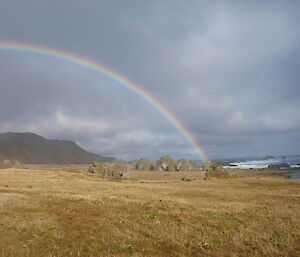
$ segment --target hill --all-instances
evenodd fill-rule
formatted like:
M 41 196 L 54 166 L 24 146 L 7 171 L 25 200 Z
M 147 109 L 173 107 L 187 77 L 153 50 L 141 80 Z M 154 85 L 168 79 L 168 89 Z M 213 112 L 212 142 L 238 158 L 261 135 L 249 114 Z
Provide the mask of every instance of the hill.
M 9 132 L 7 133 L 0 133 L 0 160 L 9 159 L 15 159 L 26 164 L 85 164 L 90 163 L 93 161 L 110 161 L 114 159 L 111 157 L 105 157 L 92 153 L 86 151 L 73 142 L 65 140 L 49 140 L 36 134 L 30 133 L 13 133 Z

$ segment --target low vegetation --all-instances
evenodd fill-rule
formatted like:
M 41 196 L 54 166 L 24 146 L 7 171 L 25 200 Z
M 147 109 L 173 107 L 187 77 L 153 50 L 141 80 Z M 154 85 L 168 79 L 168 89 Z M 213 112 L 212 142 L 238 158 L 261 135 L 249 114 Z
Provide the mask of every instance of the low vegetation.
M 71 172 L 65 169 L 60 170 L 47 168 L 43 170 L 1 169 L 0 174 L 0 257 L 23 256 L 38 257 L 71 256 L 94 257 L 156 256 L 173 257 L 189 256 L 193 257 L 208 256 L 224 257 L 229 256 L 284 256 L 288 257 L 300 255 L 300 181 L 274 177 L 251 176 L 246 175 L 224 179 L 214 179 L 204 180 L 205 172 L 171 172 L 159 171 L 155 172 L 135 171 L 131 173 L 131 179 L 119 181 L 101 179 L 98 173 L 94 174 L 85 172 Z M 183 177 L 192 179 L 183 181 Z

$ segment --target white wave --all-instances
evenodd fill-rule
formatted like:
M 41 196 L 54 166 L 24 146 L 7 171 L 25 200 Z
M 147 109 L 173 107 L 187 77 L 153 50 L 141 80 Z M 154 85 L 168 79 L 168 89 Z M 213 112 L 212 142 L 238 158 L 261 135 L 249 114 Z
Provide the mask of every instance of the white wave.
M 288 163 L 291 167 L 296 168 L 300 168 L 300 164 L 299 166 L 300 160 L 300 156 L 290 156 L 292 157 L 278 158 L 263 160 L 250 160 L 237 162 L 233 162 L 232 161 L 231 166 L 224 166 L 224 168 L 228 168 L 235 169 L 233 168 L 246 169 L 257 169 L 266 168 L 271 164 L 273 164 Z

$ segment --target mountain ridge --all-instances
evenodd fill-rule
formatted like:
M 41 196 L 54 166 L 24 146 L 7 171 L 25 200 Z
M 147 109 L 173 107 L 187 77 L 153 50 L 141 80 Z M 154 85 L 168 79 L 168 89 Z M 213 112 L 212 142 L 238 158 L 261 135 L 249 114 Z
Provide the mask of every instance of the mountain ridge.
M 114 158 L 110 157 L 106 157 L 93 153 L 88 152 L 79 146 L 74 142 L 69 140 L 47 139 L 37 134 L 29 132 L 7 132 L 3 133 L 0 133 L 0 161 L 6 159 L 15 159 L 24 163 L 25 164 L 88 164 L 94 161 L 108 162 L 113 160 Z

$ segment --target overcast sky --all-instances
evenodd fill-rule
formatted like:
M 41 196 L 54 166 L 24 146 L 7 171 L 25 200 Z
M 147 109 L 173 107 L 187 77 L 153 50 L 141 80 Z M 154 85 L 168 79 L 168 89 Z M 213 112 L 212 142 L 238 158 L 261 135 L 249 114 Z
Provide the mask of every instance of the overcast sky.
M 0 40 L 20 42 L 44 46 L 69 52 L 94 60 L 134 81 L 157 98 L 181 120 L 195 137 L 210 158 L 222 158 L 251 156 L 300 154 L 300 1 L 254 0 L 250 1 L 178 0 L 128 0 L 124 1 L 110 0 L 0 0 Z M 170 155 L 176 158 L 197 159 L 194 149 L 170 121 L 138 95 L 105 76 L 59 59 L 26 53 L 0 51 L 0 131 L 33 132 L 49 138 L 72 140 L 89 151 L 129 160 L 142 157 L 157 158 L 162 155 Z

